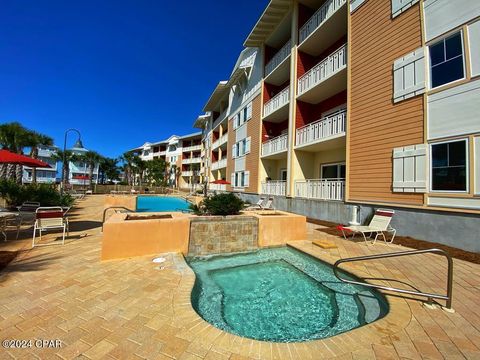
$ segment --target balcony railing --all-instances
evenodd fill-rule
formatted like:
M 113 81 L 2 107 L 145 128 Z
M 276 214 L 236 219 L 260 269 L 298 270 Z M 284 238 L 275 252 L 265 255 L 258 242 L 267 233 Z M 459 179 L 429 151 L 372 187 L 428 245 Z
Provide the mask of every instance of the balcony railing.
M 226 185 L 224 184 L 210 184 L 209 186 L 211 191 L 226 191 Z
M 228 141 L 228 133 L 224 134 L 214 142 L 213 141 L 212 148 L 213 149 L 214 149 L 224 144 Z
M 266 103 L 265 102 L 264 109 L 264 117 L 268 116 L 288 103 L 290 98 L 290 87 L 288 86 L 276 95 Z
M 185 164 L 200 163 L 201 161 L 201 157 L 197 157 L 193 158 L 190 158 L 182 159 L 182 163 Z
M 189 177 L 193 176 L 193 171 L 182 171 L 182 176 Z
M 295 196 L 301 198 L 324 200 L 330 200 L 343 201 L 345 192 L 345 179 L 308 179 L 306 180 L 299 180 L 295 181 Z
M 287 150 L 288 141 L 288 137 L 286 133 L 282 135 L 278 136 L 267 141 L 262 144 L 262 156 L 266 156 L 281 152 Z
M 279 65 L 291 54 L 291 42 L 289 39 L 286 44 L 284 44 L 282 48 L 276 53 L 270 61 L 266 64 L 265 69 L 265 76 L 267 76 Z
M 217 170 L 223 168 L 225 168 L 227 165 L 227 158 L 220 160 L 216 162 L 212 163 L 211 168 L 213 170 Z
M 345 44 L 329 56 L 324 60 L 319 63 L 306 73 L 298 79 L 298 95 L 301 95 L 319 84 L 329 78 L 333 75 L 346 67 L 347 63 L 347 45 Z
M 196 145 L 185 147 L 181 150 L 184 152 L 195 151 L 201 150 L 201 144 L 197 145 Z
M 346 110 L 340 110 L 340 111 L 311 123 L 296 130 L 296 146 L 307 145 L 336 135 L 345 134 Z
M 299 42 L 302 42 L 319 27 L 327 20 L 339 9 L 346 3 L 346 0 L 327 0 L 314 14 L 301 28 L 299 34 Z
M 286 181 L 282 180 L 273 180 L 275 181 L 270 181 L 262 182 L 261 193 L 265 195 L 272 195 L 285 196 L 286 194 Z

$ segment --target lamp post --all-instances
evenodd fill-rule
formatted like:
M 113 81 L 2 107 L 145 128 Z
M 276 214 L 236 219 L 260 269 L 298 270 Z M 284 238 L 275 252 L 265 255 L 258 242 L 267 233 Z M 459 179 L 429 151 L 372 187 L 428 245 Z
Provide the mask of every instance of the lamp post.
M 67 130 L 66 129 L 64 137 L 63 156 L 62 168 L 61 185 L 61 193 L 62 195 L 64 190 L 65 184 L 65 173 L 66 155 L 66 151 L 67 137 L 68 133 L 72 131 L 77 133 L 78 134 L 78 138 L 77 143 L 81 143 L 81 136 L 80 132 L 77 129 L 71 128 Z

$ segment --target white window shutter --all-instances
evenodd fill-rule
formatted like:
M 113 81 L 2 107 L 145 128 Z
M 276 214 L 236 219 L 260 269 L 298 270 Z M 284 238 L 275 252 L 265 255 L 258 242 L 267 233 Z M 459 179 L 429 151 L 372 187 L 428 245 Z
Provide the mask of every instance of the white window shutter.
M 409 8 L 418 2 L 420 0 L 392 0 L 392 16 L 393 18 L 399 15 L 403 12 L 404 12 Z
M 244 174 L 244 187 L 249 187 L 249 179 L 250 173 L 249 171 L 245 171 Z
M 236 152 L 237 147 L 235 143 L 232 147 L 232 159 L 235 159 L 237 156 L 237 150 Z
M 246 154 L 250 153 L 251 145 L 251 137 L 247 137 L 249 138 L 246 138 L 245 151 Z
M 247 113 L 246 120 L 247 120 L 251 119 L 252 115 L 252 102 L 250 102 L 247 106 Z
M 363 4 L 366 0 L 350 0 L 350 12 L 352 13 Z
M 231 185 L 232 187 L 236 186 L 235 181 L 235 174 L 233 171 L 231 174 Z
M 395 103 L 421 94 L 425 92 L 426 83 L 425 82 L 425 51 L 423 47 L 396 60 L 395 61 L 393 67 L 393 74 L 394 92 L 393 99 Z
M 423 144 L 408 146 L 393 149 L 393 185 L 392 183 L 393 192 L 426 192 L 427 186 L 427 145 Z

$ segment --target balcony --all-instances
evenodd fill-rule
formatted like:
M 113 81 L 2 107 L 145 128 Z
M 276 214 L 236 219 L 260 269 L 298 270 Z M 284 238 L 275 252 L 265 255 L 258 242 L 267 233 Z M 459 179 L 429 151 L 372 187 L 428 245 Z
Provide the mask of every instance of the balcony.
M 227 164 L 227 158 L 220 160 L 216 162 L 213 162 L 211 166 L 211 170 L 218 170 L 224 168 L 226 168 Z
M 297 99 L 309 103 L 316 104 L 346 89 L 347 85 L 347 74 L 346 70 L 347 62 L 347 45 L 345 44 L 298 79 L 298 94 Z M 319 86 L 321 84 L 324 86 Z
M 291 42 L 289 39 L 286 44 L 281 48 L 265 66 L 265 81 L 278 86 L 282 84 L 289 78 L 290 68 L 290 62 L 286 60 L 290 58 L 291 52 Z
M 201 162 L 201 157 L 197 157 L 193 158 L 190 158 L 182 159 L 182 164 L 186 164 L 199 163 Z
M 182 171 L 182 176 L 186 177 L 190 177 L 193 176 L 193 171 Z
M 166 150 L 162 151 L 160 151 L 159 154 L 159 156 L 165 156 L 166 154 Z
M 299 180 L 295 181 L 295 196 L 301 198 L 322 200 L 326 200 L 343 201 L 345 194 L 345 179 L 308 179 L 306 180 Z
M 264 115 L 263 119 L 270 121 L 276 121 L 285 120 L 288 116 L 288 106 L 290 98 L 290 86 L 288 86 L 280 92 L 267 102 L 264 105 Z
M 201 144 L 197 145 L 196 145 L 185 147 L 182 149 L 183 152 L 198 151 L 202 150 L 201 149 Z
M 287 151 L 288 145 L 288 137 L 287 133 L 282 135 L 278 136 L 267 141 L 262 144 L 262 157 L 266 157 L 276 155 L 283 152 Z
M 212 149 L 215 149 L 227 143 L 228 139 L 228 133 L 227 133 L 225 134 L 224 134 L 219 138 L 215 141 L 214 141 L 212 145 Z
M 272 180 L 274 181 L 270 181 L 262 182 L 261 187 L 261 194 L 266 195 L 270 195 L 285 196 L 286 194 L 286 181 L 282 180 Z
M 347 33 L 347 0 L 327 0 L 304 25 L 300 28 L 299 35 L 299 50 L 314 56 L 317 56 L 334 43 L 339 38 Z
M 311 123 L 296 130 L 296 148 L 304 147 L 318 144 L 324 142 L 330 142 L 330 140 L 338 139 L 345 136 L 346 122 L 346 110 L 341 110 Z M 322 150 L 322 146 L 312 146 L 311 150 L 313 151 Z M 331 148 L 333 144 L 329 144 Z

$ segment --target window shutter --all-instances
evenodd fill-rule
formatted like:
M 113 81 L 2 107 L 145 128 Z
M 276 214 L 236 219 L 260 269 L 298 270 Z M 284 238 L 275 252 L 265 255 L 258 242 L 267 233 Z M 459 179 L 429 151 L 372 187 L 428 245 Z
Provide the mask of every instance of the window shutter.
M 232 159 L 235 159 L 237 156 L 236 148 L 236 144 L 235 143 L 232 147 Z
M 251 102 L 247 105 L 247 109 L 246 120 L 247 120 L 251 119 L 252 115 L 252 102 Z
M 394 102 L 398 102 L 421 94 L 425 92 L 425 53 L 424 48 L 420 48 L 406 55 L 395 61 L 393 66 L 394 90 Z
M 236 186 L 235 181 L 235 174 L 233 171 L 231 174 L 231 185 L 232 187 Z
M 392 16 L 393 18 L 399 15 L 403 12 L 404 12 L 409 8 L 418 2 L 420 0 L 392 0 Z
M 249 187 L 249 177 L 250 173 L 249 171 L 245 171 L 244 174 L 244 187 Z
M 350 12 L 352 13 L 363 4 L 366 0 L 350 0 Z
M 245 154 L 246 154 L 250 153 L 251 143 L 251 137 L 249 137 L 245 139 Z
M 416 192 L 421 193 L 426 192 L 427 186 L 427 145 L 423 144 L 408 146 L 393 149 L 393 192 Z

